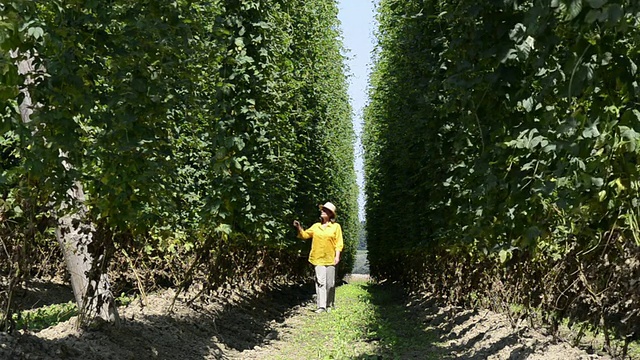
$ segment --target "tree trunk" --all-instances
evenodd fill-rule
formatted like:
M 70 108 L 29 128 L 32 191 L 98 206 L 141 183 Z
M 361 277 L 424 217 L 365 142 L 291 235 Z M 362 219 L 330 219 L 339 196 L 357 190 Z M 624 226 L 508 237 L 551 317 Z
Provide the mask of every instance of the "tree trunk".
M 80 315 L 78 326 L 84 326 L 97 319 L 119 324 L 119 318 L 106 273 L 108 260 L 103 246 L 94 246 L 95 226 L 86 222 L 86 206 L 84 206 L 84 192 L 81 183 L 76 183 L 72 189 L 68 190 L 68 194 L 77 206 L 75 212 L 66 213 L 67 204 L 63 204 L 61 210 L 66 214 L 58 218 L 58 225 L 56 231 L 56 236 L 62 250 L 68 270 L 71 275 L 71 283 Z M 25 76 L 25 86 L 20 90 L 24 95 L 24 99 L 20 106 L 22 121 L 26 123 L 30 121 L 30 116 L 35 109 L 27 87 L 34 83 L 34 77 L 42 75 L 44 70 L 34 68 L 33 63 L 34 56 L 27 55 L 26 59 L 18 61 L 18 70 L 20 74 Z M 61 160 L 67 170 L 72 167 L 64 160 L 65 154 L 60 154 Z M 102 249 L 93 254 L 91 249 Z M 19 54 L 11 54 L 17 58 Z
M 79 326 L 87 325 L 95 319 L 99 319 L 119 325 L 119 318 L 106 272 L 108 259 L 103 246 L 95 246 L 94 239 L 96 232 L 94 226 L 83 221 L 86 209 L 84 205 L 84 194 L 81 184 L 76 184 L 74 188 L 68 192 L 74 200 L 80 205 L 78 210 L 66 215 L 61 216 L 58 220 L 56 235 L 63 252 L 67 268 L 71 276 L 71 282 L 76 302 L 80 313 L 79 320 Z M 91 249 L 101 249 L 99 253 L 93 255 Z

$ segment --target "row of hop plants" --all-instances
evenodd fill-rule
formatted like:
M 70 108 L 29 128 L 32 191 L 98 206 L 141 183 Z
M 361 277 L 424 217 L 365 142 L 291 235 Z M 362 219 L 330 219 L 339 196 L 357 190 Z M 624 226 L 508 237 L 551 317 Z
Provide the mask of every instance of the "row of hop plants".
M 61 216 L 82 214 L 81 220 L 91 225 L 93 240 L 89 251 L 107 258 L 105 271 L 115 280 L 115 292 L 132 287 L 175 286 L 185 288 L 197 278 L 212 289 L 228 283 L 267 282 L 277 278 L 304 279 L 310 272 L 305 264 L 308 245 L 297 240 L 291 224 L 296 217 L 309 225 L 317 217 L 317 204 L 330 200 L 338 205 L 347 244 L 341 271 L 348 272 L 352 266 L 358 230 L 351 116 L 336 3 L 323 1 L 257 0 L 208 1 L 114 1 L 104 4 L 93 1 L 15 1 L 0 5 L 0 97 L 2 101 L 0 135 L 0 231 L 3 248 L 0 264 L 4 290 L 0 295 L 4 324 L 17 306 L 11 295 L 21 282 L 36 276 L 60 273 L 63 252 L 58 249 Z M 82 198 L 70 196 L 70 189 L 82 189 Z
M 365 112 L 365 158 L 368 244 L 372 276 L 404 282 L 408 288 L 434 292 L 457 304 L 472 304 L 481 296 L 494 299 L 493 304 L 507 310 L 510 304 L 521 304 L 530 316 L 540 315 L 554 330 L 565 318 L 625 341 L 619 352 L 625 353 L 629 342 L 638 338 L 640 284 L 635 280 L 640 273 L 638 211 L 639 198 L 640 90 L 637 71 L 640 58 L 640 5 L 635 1 L 617 0 L 499 1 L 380 1 L 378 42 L 371 82 L 370 103 Z M 607 350 L 616 351 L 607 339 Z

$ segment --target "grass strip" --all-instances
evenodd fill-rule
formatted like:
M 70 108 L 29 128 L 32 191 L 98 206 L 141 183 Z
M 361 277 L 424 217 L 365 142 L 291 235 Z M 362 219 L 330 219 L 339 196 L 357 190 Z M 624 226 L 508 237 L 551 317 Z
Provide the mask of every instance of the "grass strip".
M 316 314 L 311 311 L 313 307 L 297 319 L 298 323 L 293 325 L 293 336 L 284 343 L 279 354 L 273 359 L 405 359 L 409 358 L 436 359 L 435 355 L 430 357 L 429 353 L 433 348 L 434 337 L 424 330 L 419 320 L 412 317 L 395 291 L 390 288 L 373 284 L 365 281 L 354 281 L 336 288 L 336 309 L 329 313 Z
M 15 322 L 18 329 L 34 331 L 39 331 L 67 320 L 76 315 L 77 315 L 77 308 L 74 302 L 69 302 L 67 303 L 55 304 L 31 310 L 26 310 L 13 315 L 13 319 Z

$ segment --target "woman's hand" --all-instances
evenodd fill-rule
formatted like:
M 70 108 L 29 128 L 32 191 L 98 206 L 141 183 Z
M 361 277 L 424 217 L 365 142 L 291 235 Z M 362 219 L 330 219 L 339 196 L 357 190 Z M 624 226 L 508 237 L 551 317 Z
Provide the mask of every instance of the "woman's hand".
M 340 251 L 336 251 L 336 254 L 334 260 L 334 265 L 338 265 L 338 264 L 340 261 Z
M 293 223 L 293 225 L 298 231 L 302 231 L 302 228 L 300 222 L 298 220 L 294 220 Z

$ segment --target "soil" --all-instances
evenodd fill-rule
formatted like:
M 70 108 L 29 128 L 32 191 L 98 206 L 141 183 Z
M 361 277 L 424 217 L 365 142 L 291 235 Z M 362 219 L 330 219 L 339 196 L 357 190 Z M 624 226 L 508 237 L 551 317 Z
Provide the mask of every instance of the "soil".
M 20 331 L 15 335 L 0 334 L 0 359 L 252 359 L 289 358 L 280 352 L 281 347 L 295 332 L 301 318 L 312 314 L 314 289 L 312 283 L 302 284 L 283 283 L 259 289 L 254 288 L 241 290 L 221 289 L 213 301 L 192 300 L 193 293 L 180 295 L 169 312 L 175 293 L 172 289 L 158 292 L 120 307 L 121 326 L 117 328 L 106 323 L 87 330 L 76 330 L 74 318 L 38 332 Z M 405 303 L 407 324 L 422 324 L 424 331 L 434 340 L 427 351 L 444 359 L 610 359 L 602 355 L 592 354 L 523 325 L 513 328 L 504 316 L 488 311 L 472 311 L 449 307 L 438 307 L 431 301 L 413 299 L 412 303 Z M 48 292 L 45 285 L 39 284 L 27 295 L 31 302 L 40 305 L 73 300 L 71 289 L 63 285 L 49 285 L 54 291 Z M 408 353 L 401 358 L 424 358 L 424 354 Z M 347 281 L 366 279 L 366 275 L 351 276 Z

